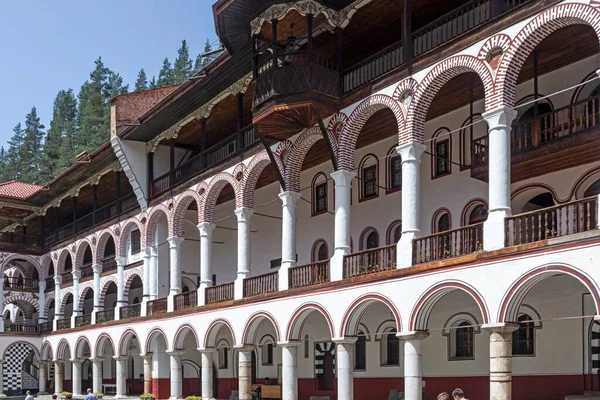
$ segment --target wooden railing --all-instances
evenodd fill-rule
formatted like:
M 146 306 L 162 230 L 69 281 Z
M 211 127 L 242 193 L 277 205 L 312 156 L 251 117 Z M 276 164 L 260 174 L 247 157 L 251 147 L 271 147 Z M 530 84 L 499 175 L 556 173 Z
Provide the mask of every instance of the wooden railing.
M 234 299 L 234 283 L 232 282 L 205 288 L 207 289 L 205 291 L 206 300 L 205 298 L 206 304 L 212 304 L 221 302 L 225 301 L 229 301 Z
M 435 261 L 475 253 L 479 251 L 483 251 L 483 223 L 480 223 L 438 233 L 418 238 L 413 240 L 413 264 Z
M 370 249 L 350 254 L 344 256 L 343 265 L 343 277 L 346 278 L 388 270 L 396 268 L 396 244 L 394 244 L 372 249 Z
M 587 198 L 555 206 L 534 211 L 511 216 L 505 219 L 505 242 L 506 246 L 518 245 L 543 240 L 549 239 L 592 230 L 596 228 L 598 224 L 597 203 L 597 196 Z
M 403 64 L 403 53 L 402 42 L 398 41 L 390 46 L 376 53 L 357 64 L 349 68 L 342 72 L 342 77 L 343 93 L 345 94 L 357 89 L 365 85 L 383 75 L 399 67 Z
M 0 235 L 0 243 L 6 243 L 21 244 L 29 246 L 42 247 L 44 246 L 44 238 L 36 236 L 28 235 L 20 235 L 6 232 L 2 232 Z
M 147 313 L 146 315 L 148 316 L 165 313 L 167 312 L 168 303 L 167 298 L 162 298 L 151 301 L 150 300 L 147 304 Z
M 114 308 L 110 308 L 112 309 L 106 309 L 101 311 L 97 311 L 96 314 L 96 323 L 101 323 L 111 321 L 115 320 L 114 319 Z
M 52 322 L 43 322 L 45 323 L 40 323 L 38 329 L 40 333 L 45 333 L 52 332 L 53 326 Z
M 33 333 L 37 333 L 39 329 L 37 325 L 30 324 L 16 323 L 5 323 L 4 330 L 6 332 L 12 332 Z
M 38 289 L 39 285 L 38 284 L 39 281 L 28 278 L 6 277 L 4 279 L 4 288 L 7 289 L 17 290 L 21 289 L 34 290 Z
M 71 327 L 71 318 L 65 318 L 57 320 L 57 330 L 68 329 L 72 328 Z
M 289 269 L 289 284 L 290 288 L 303 287 L 324 283 L 330 281 L 330 260 L 321 261 L 301 266 L 297 266 Z
M 62 284 L 70 283 L 74 280 L 73 279 L 72 271 L 66 271 L 68 272 L 64 272 L 61 276 L 62 276 Z
M 75 318 L 75 327 L 81 327 L 91 325 L 92 321 L 92 314 L 83 314 L 85 315 L 77 316 Z
M 114 255 L 111 255 L 101 260 L 102 268 L 102 272 L 116 271 L 117 269 L 117 263 Z
M 94 272 L 91 263 L 90 264 L 84 265 L 82 266 L 80 270 L 81 272 L 81 276 L 82 280 L 84 278 L 90 277 L 94 275 Z
M 151 196 L 156 196 L 169 190 L 170 186 L 170 178 L 171 174 L 169 172 L 153 180 L 151 186 Z
M 140 317 L 141 315 L 141 303 L 136 303 L 138 304 L 134 304 L 126 306 L 120 307 L 119 311 L 120 313 L 120 319 L 126 319 Z
M 180 310 L 188 308 L 197 306 L 197 290 L 191 290 L 191 291 L 179 294 L 174 297 L 174 310 Z
M 248 297 L 255 296 L 277 291 L 278 289 L 278 272 L 272 272 L 265 274 L 245 279 L 244 278 L 243 296 Z

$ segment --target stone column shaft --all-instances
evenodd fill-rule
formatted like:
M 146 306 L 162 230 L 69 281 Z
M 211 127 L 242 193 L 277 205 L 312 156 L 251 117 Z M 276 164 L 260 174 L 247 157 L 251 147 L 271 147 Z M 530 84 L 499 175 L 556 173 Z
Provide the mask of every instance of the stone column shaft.
M 184 353 L 183 351 L 173 351 L 168 353 L 170 357 L 170 389 L 171 395 L 169 400 L 175 400 L 183 398 L 182 393 L 182 357 Z
M 398 338 L 404 341 L 404 361 L 405 397 L 406 400 L 422 400 L 422 389 L 423 385 L 422 380 L 422 341 L 429 336 L 429 332 L 422 332 L 410 332 L 397 334 Z
M 512 396 L 512 333 L 518 329 L 518 324 L 511 324 L 504 323 L 500 324 L 493 324 L 483 325 L 482 328 L 490 332 L 490 400 L 511 400 Z
M 80 294 L 79 290 L 80 286 L 79 281 L 80 281 L 81 273 L 79 270 L 72 270 L 73 282 L 73 307 L 72 318 L 71 326 L 76 326 L 75 321 L 76 317 L 83 314 L 79 308 L 80 298 Z
M 63 390 L 64 366 L 63 362 L 58 360 L 54 360 L 55 366 L 54 370 L 55 386 L 55 393 L 61 394 L 60 393 L 64 391 Z
M 249 278 L 251 274 L 251 263 L 250 240 L 250 219 L 254 211 L 252 208 L 241 207 L 234 211 L 237 217 L 237 274 L 234 291 L 234 296 L 237 300 L 243 298 L 243 285 L 244 279 Z
M 141 315 L 146 317 L 146 305 L 150 298 L 150 279 L 151 275 L 150 271 L 151 257 L 151 252 L 150 248 L 144 248 L 143 251 L 143 297 L 141 307 Z
M 38 395 L 43 395 L 47 394 L 46 389 L 47 391 L 48 370 L 46 361 L 42 361 L 40 362 L 39 373 L 39 390 Z M 1 388 L 0 391 L 1 393 Z
M 282 398 L 288 400 L 298 400 L 298 379 L 297 354 L 299 342 L 278 343 L 278 345 L 282 348 Z
M 155 246 L 150 249 L 150 288 L 149 292 L 150 296 L 150 300 L 158 299 L 158 250 L 156 246 Z
M 54 276 L 55 288 L 55 311 L 53 325 L 53 330 L 57 330 L 57 321 L 62 318 L 61 307 L 62 300 L 61 289 L 60 287 L 62 283 L 62 278 L 59 274 Z
M 350 253 L 351 249 L 350 242 L 351 201 L 351 195 L 352 179 L 356 176 L 355 172 L 344 170 L 340 170 L 330 173 L 335 182 L 335 215 L 334 238 L 334 253 L 330 263 L 330 276 L 332 281 L 343 279 L 343 256 Z
M 92 388 L 93 392 L 98 393 L 103 393 L 103 389 L 102 384 L 103 384 L 102 363 L 102 358 L 95 358 L 91 359 L 92 363 L 92 375 L 93 383 Z
M 45 307 L 46 297 L 45 293 L 46 287 L 46 282 L 44 279 L 40 279 L 39 284 L 38 282 L 39 287 L 38 298 L 38 323 L 43 323 L 47 322 L 47 317 Z M 3 305 L 3 292 L 0 300 Z M 1 284 L 3 287 L 3 281 Z
M 278 276 L 279 282 L 279 290 L 285 290 L 289 289 L 289 269 L 296 265 L 297 243 L 296 235 L 297 231 L 296 210 L 298 201 L 301 197 L 301 193 L 290 191 L 286 191 L 279 194 L 279 196 L 282 201 L 282 261 Z
M 82 395 L 82 360 L 72 360 L 72 392 L 74 396 Z
M 181 237 L 171 237 L 167 239 L 169 243 L 170 269 L 170 288 L 168 298 L 168 311 L 174 311 L 174 296 L 181 293 L 181 278 L 182 274 L 181 261 L 181 244 L 185 239 Z
M 144 393 L 152 393 L 152 353 L 147 353 L 143 355 L 142 354 L 143 360 L 144 382 Z
M 202 375 L 201 384 L 201 395 L 203 399 L 211 400 L 214 398 L 213 387 L 213 363 L 212 361 L 213 353 L 215 353 L 216 349 L 202 349 L 201 352 L 201 371 Z
M 239 382 L 238 386 L 239 390 L 239 400 L 252 400 L 252 354 L 253 348 L 251 347 L 245 346 L 243 347 L 239 347 L 238 356 L 239 357 L 238 366 L 239 370 L 238 375 Z
M 333 340 L 336 345 L 336 359 L 338 388 L 338 400 L 354 400 L 353 381 L 354 359 L 353 355 L 354 351 L 354 344 L 357 339 L 355 338 L 343 338 L 345 339 Z
M 4 278 L 2 277 L 0 277 L 0 299 L 1 303 L 0 304 L 4 304 Z M 0 332 L 4 332 L 4 320 L 3 316 L 1 317 L 0 318 Z M 1 394 L 3 389 L 0 388 L 0 394 Z M 1 368 L 1 364 L 0 366 Z
M 122 398 L 126 397 L 126 390 L 127 368 L 127 361 L 128 357 L 123 356 L 121 357 L 113 357 L 116 361 L 116 393 L 115 398 Z
M 206 292 L 206 288 L 212 286 L 212 250 L 213 232 L 216 225 L 209 222 L 204 222 L 197 225 L 200 236 L 200 282 L 198 296 L 200 306 L 206 304 L 205 294 Z

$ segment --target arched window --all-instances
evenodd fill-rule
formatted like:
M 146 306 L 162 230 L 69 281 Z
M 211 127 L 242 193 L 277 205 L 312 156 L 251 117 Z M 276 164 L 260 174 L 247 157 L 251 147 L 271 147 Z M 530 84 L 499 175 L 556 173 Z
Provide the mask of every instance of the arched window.
M 328 247 L 326 242 L 322 239 L 318 240 L 317 240 L 313 246 L 312 255 L 312 262 L 324 261 L 328 259 L 329 259 Z
M 309 338 L 308 334 L 305 334 L 304 339 L 304 358 L 307 359 L 309 358 Z
M 313 178 L 312 185 L 312 214 L 313 216 L 328 212 L 327 211 L 328 207 L 328 182 L 326 177 L 324 173 L 319 173 Z
M 465 321 L 456 326 L 455 341 L 455 346 L 454 359 L 469 359 L 473 358 L 474 336 L 474 331 L 470 321 Z
M 487 206 L 482 200 L 476 199 L 468 203 L 465 207 L 462 214 L 463 221 L 462 222 L 463 226 L 476 224 L 481 223 L 487 220 Z
M 519 328 L 513 332 L 513 339 L 512 354 L 520 356 L 535 355 L 535 326 L 532 318 L 527 314 L 523 314 L 518 318 Z
M 367 154 L 361 161 L 359 165 L 360 177 L 360 201 L 366 200 L 378 197 L 378 189 L 379 185 L 378 180 L 378 158 L 373 154 Z
M 451 173 L 451 154 L 452 150 L 451 135 L 447 134 L 451 131 L 447 128 L 441 128 L 436 131 L 432 137 L 432 147 L 431 151 L 432 155 L 432 178 L 435 178 L 447 175 Z
M 402 233 L 402 226 L 400 221 L 395 221 L 390 224 L 390 225 L 388 229 L 387 236 L 387 244 L 390 245 L 398 243 L 401 237 Z
M 388 151 L 388 155 L 386 165 L 387 165 L 386 172 L 386 193 L 392 193 L 401 190 L 402 180 L 402 168 L 401 157 L 397 152 L 395 147 L 393 147 Z
M 354 369 L 357 370 L 362 371 L 366 370 L 366 337 L 362 331 L 359 331 L 357 340 L 355 344 L 355 362 Z
M 266 341 L 262 344 L 262 352 L 261 357 L 263 366 L 269 366 L 273 365 L 273 343 L 270 340 Z
M 364 230 L 361 236 L 361 250 L 365 250 L 372 249 L 379 247 L 379 237 L 377 231 L 373 228 L 368 228 Z
M 585 198 L 589 197 L 596 196 L 600 193 L 600 179 L 596 181 L 591 185 L 588 188 L 584 193 L 583 197 Z
M 136 229 L 131 231 L 130 237 L 131 243 L 131 254 L 133 255 L 137 254 L 141 252 L 141 234 L 139 229 Z
M 218 355 L 218 368 L 221 369 L 227 369 L 228 367 L 228 350 L 229 344 L 224 340 L 222 340 L 219 344 L 217 349 Z
M 440 209 L 434 213 L 432 231 L 434 233 L 439 233 L 447 231 L 451 229 L 451 223 L 450 214 L 447 209 Z
M 381 339 L 381 347 L 382 351 L 381 358 L 381 365 L 391 366 L 395 366 L 399 365 L 400 355 L 400 351 L 399 340 L 396 334 L 397 332 L 395 328 L 387 328 Z

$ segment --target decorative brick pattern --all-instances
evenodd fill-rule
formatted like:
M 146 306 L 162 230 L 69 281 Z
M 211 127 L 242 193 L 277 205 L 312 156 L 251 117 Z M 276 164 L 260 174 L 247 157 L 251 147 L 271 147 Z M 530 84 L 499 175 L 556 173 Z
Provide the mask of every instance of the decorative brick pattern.
M 30 358 L 33 352 L 34 359 L 38 358 L 34 347 L 27 343 L 21 342 L 17 342 L 9 346 L 5 352 L 3 358 L 4 362 L 2 366 L 3 370 L 3 393 L 10 395 L 21 395 L 24 389 L 27 389 L 31 387 L 25 387 L 22 374 L 22 368 L 23 362 Z
M 129 292 L 130 288 L 134 278 L 137 276 L 138 277 L 143 281 L 143 273 L 141 268 L 134 268 L 129 270 L 125 271 L 125 279 L 124 298 L 128 300 Z
M 239 186 L 239 184 L 231 174 L 225 172 L 221 172 L 213 177 L 204 196 L 203 204 L 200 207 L 199 218 L 199 222 L 212 222 L 214 217 L 214 211 L 216 204 L 216 202 L 223 188 L 228 184 L 230 184 L 234 190 L 236 202 L 236 208 L 240 207 L 242 203 L 241 196 L 241 192 Z
M 118 281 L 116 276 L 114 275 L 110 275 L 105 277 L 104 277 L 101 282 L 101 290 L 99 302 L 101 307 L 104 307 L 104 303 L 106 294 L 111 282 L 115 284 L 118 288 Z
M 39 309 L 38 298 L 33 296 L 32 294 L 26 293 L 16 293 L 14 294 L 7 295 L 4 300 L 3 305 L 3 310 L 7 305 L 15 303 L 22 306 L 27 305 L 31 307 L 22 307 L 28 309 L 32 308 L 37 312 Z
M 395 101 L 399 102 L 402 107 L 404 112 L 407 112 L 408 108 L 409 108 L 415 93 L 418 83 L 414 78 L 409 77 L 401 81 L 396 88 L 393 93 L 392 97 Z
M 53 360 L 54 356 L 53 350 L 51 345 L 47 340 L 42 344 L 41 348 L 40 355 L 41 360 L 45 360 L 48 361 Z
M 488 39 L 483 45 L 480 50 L 477 57 L 482 61 L 486 62 L 489 60 L 489 56 L 492 51 L 496 49 L 500 49 L 504 55 L 508 50 L 511 43 L 511 38 L 507 35 L 502 33 L 493 36 Z
M 475 57 L 466 55 L 458 55 L 446 59 L 439 63 L 428 73 L 417 87 L 408 112 L 405 126 L 403 128 L 399 123 L 399 143 L 400 145 L 412 142 L 424 143 L 424 126 L 425 120 L 429 106 L 437 93 L 445 84 L 453 78 L 463 73 L 474 72 L 479 76 L 484 86 L 486 110 L 490 108 L 490 104 L 494 93 L 494 80 L 491 72 L 487 64 Z
M 244 169 L 242 181 L 240 185 L 240 195 L 243 207 L 254 208 L 254 194 L 256 189 L 256 185 L 260 176 L 263 171 L 271 162 L 266 150 L 254 156 L 246 168 Z M 284 171 L 279 170 L 284 177 Z M 275 168 L 280 168 L 280 166 L 276 164 Z M 234 176 L 238 176 L 235 173 Z
M 61 289 L 61 298 L 60 313 L 64 315 L 67 302 L 69 302 L 68 301 L 70 297 L 72 302 L 73 298 L 73 295 L 74 291 L 73 286 L 63 289 Z M 72 305 L 75 306 L 75 304 Z
M 98 260 L 94 257 L 95 251 L 94 253 L 94 248 L 88 239 L 83 239 L 78 242 L 77 250 L 75 255 L 74 270 L 80 270 L 83 264 L 85 253 L 88 247 L 89 247 L 92 253 L 92 264 L 96 264 Z
M 138 218 L 133 217 L 122 223 L 122 231 L 118 241 L 118 245 L 116 250 L 120 256 L 124 256 L 127 252 L 127 243 L 130 236 L 131 231 L 138 229 L 143 237 L 144 230 L 143 226 Z
M 169 237 L 172 232 L 172 224 L 171 213 L 168 209 L 164 204 L 159 204 L 152 207 L 147 220 L 146 228 L 143 232 L 143 238 L 144 238 L 142 247 L 155 247 L 155 236 L 158 223 L 163 214 L 167 221 Z
M 93 255 L 93 259 L 99 262 L 104 258 L 104 254 L 107 243 L 111 237 L 116 245 L 118 239 L 115 236 L 112 230 L 108 229 L 104 229 L 106 230 L 101 231 L 98 236 L 99 238 L 95 250 L 95 255 Z M 115 252 L 117 250 L 115 245 Z
M 85 298 L 86 295 L 90 289 L 93 293 L 93 280 L 85 282 L 84 283 L 80 285 L 80 290 L 79 303 L 77 309 L 83 311 Z
M 512 107 L 515 103 L 516 84 L 521 69 L 528 56 L 543 39 L 559 29 L 570 25 L 583 24 L 591 26 L 600 39 L 600 11 L 596 8 L 586 4 L 576 3 L 567 3 L 558 5 L 545 10 L 529 22 L 515 37 L 506 53 L 502 58 L 496 77 L 496 85 L 495 94 L 491 99 L 487 108 L 491 109 L 503 106 Z
M 312 146 L 318 141 L 323 139 L 323 137 L 319 127 L 313 127 L 302 132 L 289 150 L 289 154 L 287 158 L 286 167 L 284 177 L 286 184 L 287 191 L 300 192 L 300 172 L 306 155 Z
M 275 331 L 276 335 L 276 341 L 278 342 L 282 340 L 279 326 L 276 319 L 270 313 L 266 312 L 258 312 L 250 316 L 244 328 L 242 337 L 243 343 L 251 344 L 258 343 L 259 339 L 256 335 L 259 327 L 263 321 L 269 321 L 266 323 L 272 325 Z
M 40 263 L 41 267 L 39 272 L 40 278 L 40 280 L 46 279 L 49 275 L 49 270 L 51 265 L 53 265 L 52 262 L 52 258 L 50 253 L 46 253 L 41 259 Z
M 19 260 L 24 260 L 30 263 L 33 267 L 37 269 L 39 275 L 41 280 L 43 277 L 47 276 L 47 268 L 45 269 L 42 268 L 38 261 L 38 259 L 28 255 L 21 255 L 13 254 L 2 261 L 2 273 L 3 275 L 7 267 L 11 262 Z
M 50 307 L 51 303 L 53 303 L 55 299 L 55 295 L 53 290 L 52 292 L 48 292 L 46 295 L 46 301 L 44 305 L 45 314 L 47 317 Z
M 57 349 L 55 359 L 60 360 L 70 360 L 71 358 L 71 353 L 69 344 L 67 340 L 65 339 L 61 339 L 61 340 L 57 346 Z
M 198 208 L 199 209 L 202 202 L 201 198 L 196 191 L 190 189 L 185 191 L 179 195 L 174 210 L 172 218 L 173 231 L 173 235 L 179 237 L 183 237 L 184 231 L 184 224 L 186 217 L 186 213 L 191 203 L 195 201 Z
M 398 102 L 389 96 L 381 94 L 375 94 L 362 101 L 352 112 L 342 130 L 339 138 L 338 163 L 338 168 L 345 170 L 354 170 L 354 159 L 356 143 L 359 135 L 363 127 L 369 118 L 378 111 L 387 108 L 393 112 L 396 118 L 398 125 L 398 132 L 402 131 L 404 126 L 404 115 Z

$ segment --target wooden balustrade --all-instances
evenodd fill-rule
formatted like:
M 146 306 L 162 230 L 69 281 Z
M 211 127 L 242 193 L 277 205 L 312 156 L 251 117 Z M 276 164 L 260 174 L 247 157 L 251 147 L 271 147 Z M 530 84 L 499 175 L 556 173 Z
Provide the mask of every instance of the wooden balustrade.
M 596 228 L 598 224 L 597 201 L 597 196 L 587 198 L 567 203 L 534 211 L 511 216 L 505 219 L 505 242 L 506 246 L 510 246 L 531 243 L 536 241 L 549 239 L 592 230 Z
M 88 265 L 83 265 L 80 270 L 81 272 L 81 276 L 82 280 L 84 278 L 90 277 L 94 275 L 94 272 L 91 264 L 86 264 Z
M 293 267 L 289 269 L 289 284 L 290 288 L 303 287 L 324 283 L 330 281 L 330 260 L 326 260 L 305 265 Z
M 57 320 L 57 330 L 68 329 L 72 328 L 71 327 L 71 318 L 65 318 Z
M 413 240 L 413 264 L 435 261 L 456 257 L 483 251 L 483 223 L 480 223 L 438 233 L 418 238 Z
M 117 269 L 117 263 L 115 257 L 115 255 L 111 255 L 101 260 L 102 267 L 102 271 L 103 273 L 111 271 L 116 271 Z
M 91 325 L 92 321 L 92 314 L 83 314 L 85 315 L 75 317 L 75 327 L 81 327 Z
M 110 308 L 112 309 L 106 309 L 101 311 L 97 311 L 96 314 L 96 323 L 101 323 L 111 321 L 115 320 L 114 319 L 114 308 Z
M 32 333 L 36 333 L 40 330 L 39 329 L 37 325 L 20 323 L 5 323 L 4 330 L 6 332 Z
M 278 272 L 272 272 L 265 274 L 245 279 L 244 278 L 243 296 L 248 297 L 255 296 L 277 291 L 278 289 Z
M 134 304 L 126 306 L 120 307 L 119 311 L 120 313 L 120 319 L 126 319 L 140 317 L 141 315 L 141 303 L 136 303 L 138 304 Z
M 156 299 L 147 303 L 147 313 L 146 315 L 148 316 L 165 313 L 167 312 L 167 308 L 168 302 L 167 298 L 159 298 L 161 299 Z
M 193 290 L 188 292 L 182 293 L 174 296 L 174 310 L 180 310 L 188 308 L 197 306 L 197 290 Z
M 206 304 L 212 304 L 227 301 L 234 300 L 234 283 L 232 282 L 205 288 Z
M 153 180 L 151 186 L 151 196 L 153 197 L 163 193 L 169 190 L 170 186 L 170 174 L 169 172 Z
M 385 74 L 403 65 L 404 64 L 402 42 L 399 41 L 367 58 L 361 62 L 342 72 L 342 77 L 343 93 L 345 94 L 357 89 L 367 84 Z
M 343 265 L 343 277 L 346 278 L 383 271 L 396 268 L 396 244 L 384 246 L 373 249 L 370 249 L 350 254 L 344 256 Z
M 18 290 L 22 289 L 27 290 L 37 290 L 39 286 L 38 284 L 38 280 L 34 280 L 29 278 L 11 277 L 4 277 L 4 288 L 7 289 Z
M 45 333 L 52 332 L 53 326 L 52 322 L 45 322 L 39 324 L 38 331 L 41 333 Z

